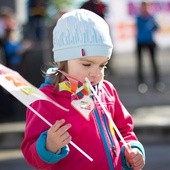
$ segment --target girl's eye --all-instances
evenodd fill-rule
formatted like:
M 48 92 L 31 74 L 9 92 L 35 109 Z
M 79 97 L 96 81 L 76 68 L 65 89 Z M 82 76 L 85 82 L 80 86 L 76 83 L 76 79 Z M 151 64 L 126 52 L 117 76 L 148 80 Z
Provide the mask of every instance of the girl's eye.
M 91 64 L 81 64 L 86 67 L 92 66 L 91 65 Z
M 106 68 L 106 64 L 103 64 L 98 67 L 101 69 L 102 69 Z M 91 63 L 86 63 L 88 64 L 81 64 L 85 67 L 90 67 L 91 65 Z
M 101 65 L 100 67 L 101 69 L 106 68 L 108 67 L 105 65 Z

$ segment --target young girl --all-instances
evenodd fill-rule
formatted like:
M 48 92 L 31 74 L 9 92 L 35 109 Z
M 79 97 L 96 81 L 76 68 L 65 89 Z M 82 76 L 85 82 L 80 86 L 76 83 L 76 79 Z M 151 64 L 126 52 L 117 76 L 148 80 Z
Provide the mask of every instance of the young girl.
M 45 83 L 41 85 L 41 90 L 52 99 L 69 110 L 68 112 L 58 108 L 51 103 L 46 101 L 37 101 L 31 105 L 36 110 L 53 125 L 51 128 L 28 109 L 27 113 L 25 135 L 22 145 L 22 151 L 27 161 L 36 169 L 55 170 L 110 170 L 133 169 L 138 170 L 142 169 L 145 163 L 145 154 L 143 146 L 137 139 L 133 131 L 133 122 L 131 116 L 123 106 L 113 85 L 104 79 L 104 71 L 112 52 L 112 44 L 108 26 L 102 18 L 90 11 L 81 9 L 77 9 L 63 15 L 58 21 L 53 32 L 53 44 L 54 60 L 57 65 L 57 68 L 48 69 Z M 101 103 L 97 100 L 95 95 L 90 91 L 88 86 L 84 84 L 87 78 L 97 94 L 113 120 L 127 144 L 126 148 L 111 125 L 110 121 L 101 106 Z M 90 161 L 72 145 L 68 144 L 73 141 L 94 160 Z

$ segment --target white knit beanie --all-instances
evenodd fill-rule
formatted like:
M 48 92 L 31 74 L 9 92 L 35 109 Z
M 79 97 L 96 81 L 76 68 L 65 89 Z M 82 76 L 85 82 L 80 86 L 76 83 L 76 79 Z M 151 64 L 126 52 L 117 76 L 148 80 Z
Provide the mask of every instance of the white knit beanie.
M 111 38 L 109 32 L 109 28 L 107 24 L 104 20 L 103 18 L 92 12 L 84 9 L 77 9 L 70 12 L 64 14 L 58 21 L 53 31 L 53 43 L 54 61 L 57 62 L 76 59 L 84 57 L 96 56 L 107 57 L 110 59 L 112 52 L 113 45 L 112 44 Z

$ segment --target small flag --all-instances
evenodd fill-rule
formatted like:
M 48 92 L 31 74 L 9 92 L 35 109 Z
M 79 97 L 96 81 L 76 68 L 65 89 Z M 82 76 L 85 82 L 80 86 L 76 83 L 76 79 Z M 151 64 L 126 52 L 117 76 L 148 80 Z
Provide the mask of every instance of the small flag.
M 19 73 L 8 68 L 0 64 L 0 85 L 15 97 L 22 103 L 26 106 L 30 106 L 30 104 L 38 100 L 46 100 L 52 103 L 56 106 L 65 111 L 67 111 L 69 110 L 54 101 L 37 88 L 35 87 L 23 78 Z
M 59 71 L 68 79 L 60 83 L 59 84 L 59 90 L 61 91 L 65 90 L 66 91 L 70 91 L 68 92 L 72 93 L 71 104 L 76 110 L 88 120 L 89 120 L 90 114 L 93 110 L 95 106 L 90 94 L 90 91 L 88 87 L 86 82 L 84 83 L 81 82 L 72 77 L 66 73 L 62 71 Z

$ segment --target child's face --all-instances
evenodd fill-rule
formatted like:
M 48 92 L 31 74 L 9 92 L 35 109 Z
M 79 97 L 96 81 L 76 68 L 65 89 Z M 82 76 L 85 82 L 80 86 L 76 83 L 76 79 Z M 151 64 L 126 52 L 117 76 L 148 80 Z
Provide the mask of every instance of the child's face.
M 104 77 L 104 69 L 105 69 L 108 62 L 108 58 L 106 57 L 89 57 L 87 58 L 77 59 L 68 61 L 68 74 L 73 77 L 77 79 L 82 82 L 84 82 L 86 77 L 88 78 L 92 85 L 95 85 L 99 83 Z

